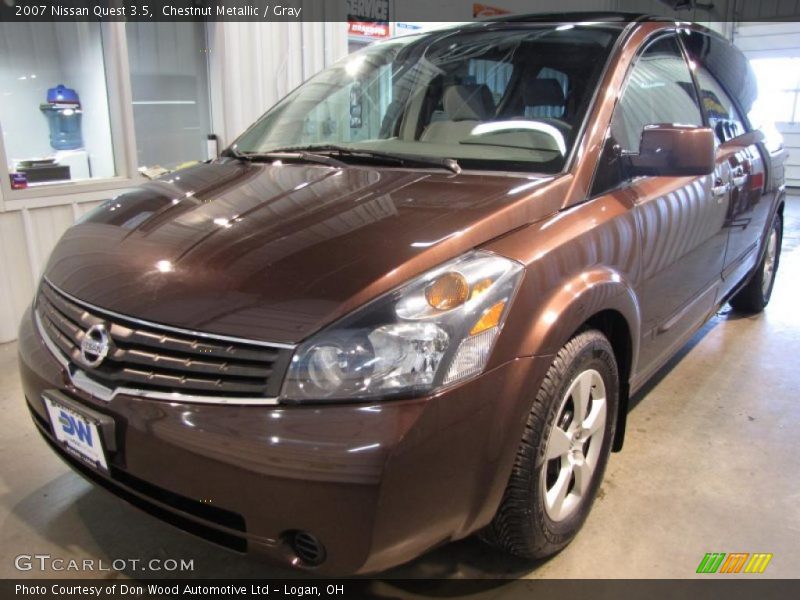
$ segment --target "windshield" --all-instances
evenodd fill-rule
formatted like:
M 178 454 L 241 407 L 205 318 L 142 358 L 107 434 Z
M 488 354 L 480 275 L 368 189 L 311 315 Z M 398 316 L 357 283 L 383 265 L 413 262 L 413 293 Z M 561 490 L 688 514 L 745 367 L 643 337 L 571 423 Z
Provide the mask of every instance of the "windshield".
M 562 170 L 620 27 L 609 23 L 507 25 L 500 29 L 472 28 L 409 36 L 379 43 L 350 55 L 313 77 L 277 104 L 239 138 L 232 148 L 242 154 L 268 153 L 287 149 L 329 150 L 333 147 L 362 152 L 389 153 L 457 161 L 463 168 L 530 171 L 552 173 Z

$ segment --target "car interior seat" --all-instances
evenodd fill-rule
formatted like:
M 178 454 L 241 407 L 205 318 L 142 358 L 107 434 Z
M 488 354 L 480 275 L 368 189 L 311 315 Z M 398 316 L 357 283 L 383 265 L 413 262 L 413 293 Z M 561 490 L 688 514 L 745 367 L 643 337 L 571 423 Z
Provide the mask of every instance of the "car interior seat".
M 479 124 L 493 118 L 496 110 L 494 99 L 488 86 L 481 84 L 460 84 L 447 86 L 444 90 L 442 99 L 446 119 L 433 121 L 425 129 L 420 137 L 421 141 L 449 144 L 456 144 L 470 137 L 472 130 Z

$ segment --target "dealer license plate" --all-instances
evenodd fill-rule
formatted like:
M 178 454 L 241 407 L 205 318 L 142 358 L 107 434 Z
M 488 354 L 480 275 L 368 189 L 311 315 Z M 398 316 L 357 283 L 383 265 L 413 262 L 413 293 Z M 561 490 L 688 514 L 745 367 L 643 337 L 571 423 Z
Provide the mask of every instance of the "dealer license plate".
M 107 472 L 108 468 L 100 435 L 97 425 L 90 419 L 76 411 L 60 404 L 45 395 L 44 399 L 56 439 L 62 444 L 69 453 L 90 466 Z

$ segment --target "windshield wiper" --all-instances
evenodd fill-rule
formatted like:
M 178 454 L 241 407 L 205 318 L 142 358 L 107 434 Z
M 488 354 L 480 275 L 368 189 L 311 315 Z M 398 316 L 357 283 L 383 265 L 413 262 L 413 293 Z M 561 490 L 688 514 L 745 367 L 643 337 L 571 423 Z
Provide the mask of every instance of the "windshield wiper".
M 261 153 L 255 152 L 241 152 L 234 148 L 228 148 L 221 155 L 232 157 L 244 161 L 252 162 L 286 160 L 301 160 L 307 162 L 319 163 L 339 168 L 346 166 L 348 164 L 332 157 L 302 150 L 294 150 L 288 151 L 280 150 Z
M 269 152 L 268 154 L 304 152 L 320 156 L 324 153 L 337 154 L 339 158 L 350 157 L 358 158 L 362 157 L 388 161 L 403 165 L 432 166 L 446 169 L 456 174 L 461 173 L 462 169 L 456 160 L 451 158 L 443 158 L 420 155 L 397 153 L 367 149 L 356 149 L 330 144 L 318 145 L 299 146 L 280 148 Z

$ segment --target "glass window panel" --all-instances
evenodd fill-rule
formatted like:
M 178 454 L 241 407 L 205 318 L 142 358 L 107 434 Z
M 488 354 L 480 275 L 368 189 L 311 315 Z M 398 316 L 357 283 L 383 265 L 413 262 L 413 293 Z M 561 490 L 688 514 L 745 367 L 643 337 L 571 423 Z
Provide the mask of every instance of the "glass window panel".
M 157 23 L 129 22 L 126 26 L 138 163 L 140 169 L 159 167 L 171 170 L 183 164 L 208 159 L 207 138 L 211 131 L 205 25 L 199 22 L 163 22 Z
M 638 152 L 641 134 L 647 124 L 678 124 L 702 126 L 703 122 L 694 86 L 689 69 L 674 38 L 663 38 L 649 46 L 635 64 L 612 120 L 611 131 L 613 137 L 624 151 Z
M 234 148 L 241 152 L 262 153 L 301 146 L 312 150 L 321 145 L 346 145 L 349 149 L 456 159 L 464 168 L 556 172 L 562 169 L 582 122 L 609 51 L 621 29 L 616 24 L 579 25 L 567 30 L 545 24 L 505 31 L 468 31 L 406 36 L 375 45 L 351 55 L 315 76 L 283 99 L 236 141 Z M 527 106 L 551 106 L 561 117 L 525 117 Z M 567 99 L 558 73 L 566 76 L 571 84 Z M 537 79 L 537 74 L 546 66 L 552 76 Z M 348 160 L 360 161 L 363 157 L 349 156 Z
M 0 123 L 13 188 L 19 188 L 116 176 L 110 125 L 101 28 L 99 23 L 91 22 L 30 23 L 4 22 L 0 24 Z
M 597 195 L 619 186 L 626 178 L 619 151 L 638 153 L 642 132 L 645 126 L 657 124 L 677 124 L 703 126 L 703 120 L 690 70 L 674 37 L 661 37 L 646 48 L 634 64 L 612 118 L 610 132 L 598 165 L 591 194 Z
M 513 65 L 499 61 L 479 59 L 468 60 L 468 71 L 473 83 L 485 85 L 490 89 L 496 104 L 500 102 L 505 93 L 508 84 L 511 78 L 513 71 Z
M 525 106 L 525 117 L 543 117 L 560 118 L 564 115 L 566 108 L 565 104 L 569 89 L 569 78 L 565 73 L 548 67 L 543 67 L 537 75 L 535 79 L 549 79 L 553 80 L 561 90 L 563 96 L 563 100 L 554 104 L 531 106 Z
M 714 130 L 719 142 L 725 142 L 745 133 L 745 127 L 740 116 L 731 99 L 707 69 L 702 66 L 696 66 L 695 71 L 699 84 L 702 101 L 708 118 L 709 124 Z

